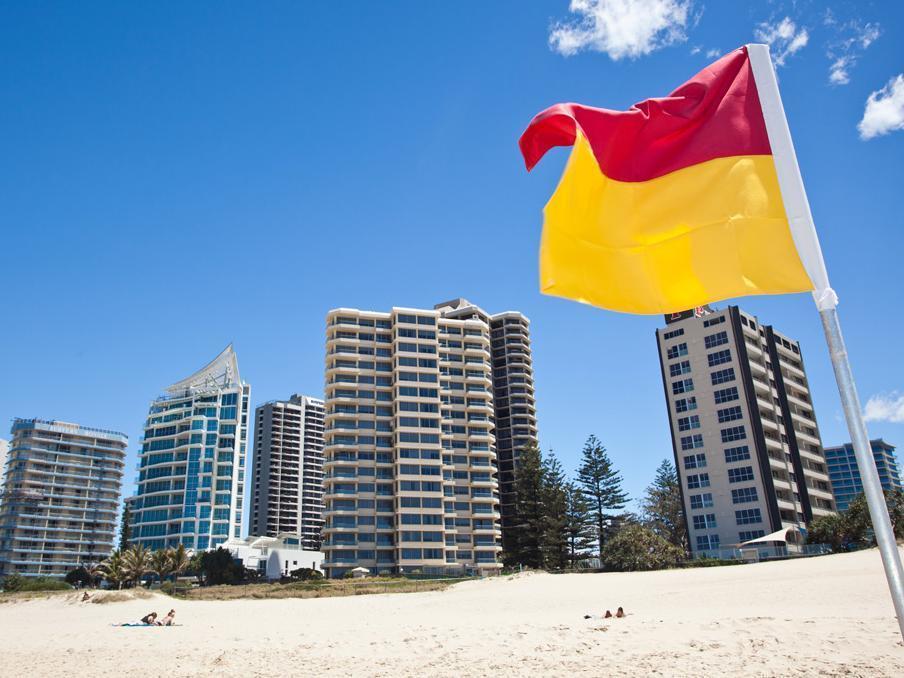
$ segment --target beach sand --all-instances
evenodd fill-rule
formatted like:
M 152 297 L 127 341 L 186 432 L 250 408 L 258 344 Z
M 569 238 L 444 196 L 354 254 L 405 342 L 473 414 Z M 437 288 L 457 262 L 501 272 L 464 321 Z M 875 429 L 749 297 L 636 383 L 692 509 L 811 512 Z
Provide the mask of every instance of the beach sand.
M 3 645 L 0 676 L 207 676 L 429 676 L 704 675 L 783 675 L 904 676 L 904 652 L 877 550 L 856 553 L 752 565 L 653 572 L 555 575 L 535 573 L 462 583 L 444 591 L 335 598 L 180 602 L 163 596 L 102 605 L 73 602 L 72 597 L 0 604 Z M 111 623 L 135 620 L 152 609 L 162 615 L 175 606 L 179 628 L 116 628 Z M 601 619 L 605 611 L 622 605 L 629 614 L 625 619 Z

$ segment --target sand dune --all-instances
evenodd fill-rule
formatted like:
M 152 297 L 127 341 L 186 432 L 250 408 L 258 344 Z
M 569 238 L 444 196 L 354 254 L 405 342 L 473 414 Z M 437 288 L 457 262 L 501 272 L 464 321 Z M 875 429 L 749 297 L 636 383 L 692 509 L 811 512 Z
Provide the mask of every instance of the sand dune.
M 904 652 L 876 550 L 804 560 L 716 568 L 621 574 L 563 575 L 533 574 L 463 583 L 445 591 L 302 600 L 249 600 L 218 602 L 176 602 L 180 628 L 114 628 L 110 623 L 135 619 L 152 609 L 164 614 L 174 602 L 165 597 L 101 605 L 48 600 L 0 604 L 0 626 L 4 630 L 1 676 L 231 675 L 258 676 L 407 676 L 724 675 L 795 675 L 904 676 Z M 630 613 L 626 619 L 582 619 L 621 605 Z

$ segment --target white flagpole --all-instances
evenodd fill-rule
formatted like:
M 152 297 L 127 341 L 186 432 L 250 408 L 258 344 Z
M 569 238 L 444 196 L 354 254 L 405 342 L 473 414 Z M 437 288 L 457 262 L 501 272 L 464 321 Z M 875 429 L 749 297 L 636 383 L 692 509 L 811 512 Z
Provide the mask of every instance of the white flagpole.
M 754 78 L 761 103 L 782 197 L 796 247 L 814 287 L 813 295 L 821 318 L 840 395 L 876 537 L 901 633 L 904 638 L 904 571 L 875 463 L 836 309 L 838 300 L 830 285 L 803 183 L 767 45 L 751 44 L 747 47 Z

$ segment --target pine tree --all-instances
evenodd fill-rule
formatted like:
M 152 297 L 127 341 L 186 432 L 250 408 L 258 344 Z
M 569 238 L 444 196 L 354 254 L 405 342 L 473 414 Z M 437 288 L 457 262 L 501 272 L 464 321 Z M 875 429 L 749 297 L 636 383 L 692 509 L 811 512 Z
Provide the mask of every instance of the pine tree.
M 119 546 L 119 551 L 123 552 L 129 549 L 131 545 L 129 541 L 131 534 L 131 516 L 129 507 L 126 504 L 123 508 L 120 527 Z
M 568 564 L 567 513 L 566 477 L 561 465 L 551 450 L 548 455 L 543 455 L 542 462 L 543 485 L 542 490 L 542 519 L 541 550 L 544 566 L 548 569 L 564 569 Z
M 658 466 L 653 483 L 646 490 L 646 494 L 642 502 L 643 523 L 655 533 L 686 553 L 688 548 L 688 539 L 678 475 L 672 463 L 667 458 Z
M 590 506 L 596 530 L 596 535 L 601 552 L 612 525 L 613 519 L 628 501 L 628 496 L 622 488 L 622 479 L 618 471 L 614 469 L 606 450 L 595 436 L 591 434 L 582 451 L 582 463 L 578 470 L 577 481 L 580 488 Z
M 590 511 L 590 507 L 580 489 L 573 483 L 569 482 L 565 484 L 566 507 L 566 514 L 565 531 L 567 544 L 569 567 L 575 568 L 579 562 L 587 558 L 592 548 L 594 540 L 593 535 L 594 524 Z
M 508 552 L 504 554 L 506 565 L 522 565 L 535 568 L 542 567 L 541 538 L 543 530 L 543 474 L 541 454 L 536 444 L 531 444 L 521 450 L 518 462 L 515 485 L 516 496 L 512 524 L 507 542 Z

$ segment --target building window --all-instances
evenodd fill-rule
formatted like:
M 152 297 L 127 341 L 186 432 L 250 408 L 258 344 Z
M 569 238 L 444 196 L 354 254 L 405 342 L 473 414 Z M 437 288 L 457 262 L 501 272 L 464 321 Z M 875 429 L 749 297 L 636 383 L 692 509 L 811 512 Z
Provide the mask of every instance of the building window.
M 747 445 L 729 448 L 724 450 L 725 459 L 726 463 L 731 463 L 750 459 L 749 449 Z
M 732 361 L 731 360 L 731 353 L 729 349 L 718 351 L 707 355 L 708 365 L 712 367 Z
M 740 399 L 739 398 L 737 387 L 731 387 L 726 389 L 716 390 L 714 393 L 715 404 L 720 404 Z
M 717 411 L 718 422 L 723 423 L 740 419 L 743 417 L 742 411 L 740 405 L 722 409 Z
M 704 327 L 708 327 L 723 323 L 725 322 L 725 316 L 719 316 L 719 317 L 708 319 L 703 322 Z
M 666 341 L 683 335 L 684 333 L 683 328 L 677 328 L 677 329 L 670 331 L 664 333 L 663 337 Z
M 687 483 L 688 489 L 697 489 L 711 486 L 708 473 L 701 473 L 699 474 L 687 476 Z
M 707 551 L 708 550 L 715 550 L 720 548 L 720 540 L 718 535 L 701 535 L 696 537 L 697 550 Z
M 692 517 L 693 521 L 693 527 L 695 530 L 714 529 L 717 527 L 717 523 L 715 514 L 709 513 L 711 514 L 695 515 Z
M 688 354 L 687 344 L 683 342 L 671 347 L 667 349 L 667 359 L 671 360 Z
M 753 480 L 754 476 L 752 467 L 746 466 L 747 467 L 732 468 L 728 470 L 728 478 L 730 483 L 744 482 Z
M 691 371 L 691 367 L 689 361 L 685 360 L 675 364 L 670 365 L 669 369 L 671 377 L 675 377 L 680 375 L 689 373 Z
M 750 487 L 731 490 L 732 498 L 732 503 L 737 504 L 750 503 L 758 501 L 757 491 L 755 487 Z
M 739 541 L 743 543 L 750 540 L 759 538 L 765 536 L 765 531 L 761 529 L 757 530 L 741 531 L 739 533 Z
M 695 454 L 684 457 L 684 468 L 688 470 L 698 468 L 703 468 L 707 466 L 705 454 Z
M 703 493 L 690 496 L 690 504 L 692 509 L 700 509 L 713 507 L 713 499 L 711 493 Z
M 701 434 L 694 434 L 691 436 L 683 436 L 680 441 L 682 450 L 684 451 L 703 447 L 703 438 Z
M 697 408 L 696 397 L 689 397 L 676 400 L 675 405 L 676 412 L 684 412 L 690 410 L 694 410 Z
M 683 417 L 678 419 L 678 425 L 679 431 L 687 431 L 693 429 L 700 429 L 699 415 L 692 415 L 688 417 Z
M 762 522 L 761 508 L 753 508 L 751 509 L 735 510 L 736 521 L 737 525 L 757 524 Z
M 725 443 L 733 441 L 746 439 L 746 431 L 744 426 L 737 426 L 724 429 L 720 431 L 722 443 Z
M 735 380 L 734 368 L 726 368 L 728 369 L 719 370 L 715 372 L 711 373 L 711 379 L 712 385 L 716 385 Z
M 706 336 L 704 339 L 705 348 L 708 350 L 728 343 L 727 331 L 722 331 L 720 332 Z
M 680 380 L 672 382 L 672 390 L 674 395 L 691 392 L 694 390 L 694 386 L 692 378 L 687 378 L 689 379 Z

